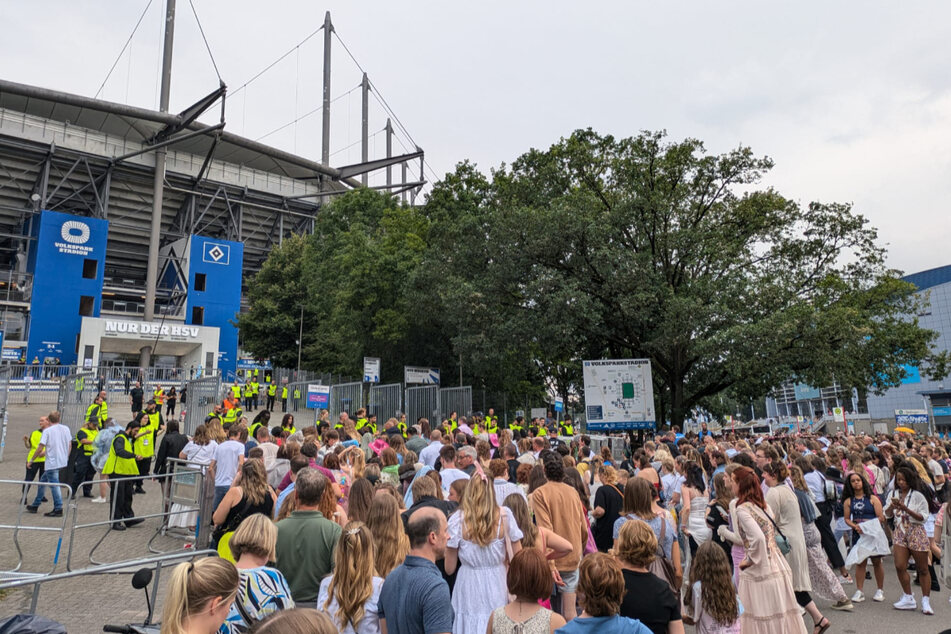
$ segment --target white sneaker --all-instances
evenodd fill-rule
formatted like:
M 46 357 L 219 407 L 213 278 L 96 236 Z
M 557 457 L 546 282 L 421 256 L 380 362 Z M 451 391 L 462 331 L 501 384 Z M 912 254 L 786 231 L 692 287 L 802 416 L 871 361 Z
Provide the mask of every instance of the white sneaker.
M 856 590 L 856 591 L 851 598 L 852 603 L 860 603 L 865 601 L 865 597 L 864 593 L 860 590 Z
M 93 503 L 99 504 L 106 503 L 108 500 L 106 498 L 99 496 L 101 497 L 97 497 L 94 499 L 90 501 Z
M 873 596 L 873 601 L 878 602 L 883 602 L 884 600 L 884 594 L 882 589 L 878 589 Z
M 894 608 L 900 610 L 913 610 L 917 609 L 917 603 L 913 595 L 905 595 L 903 594 L 900 600 L 893 604 Z
M 934 615 L 934 611 L 931 607 L 929 597 L 922 597 L 922 613 L 926 615 Z
M 843 576 L 840 575 L 839 580 L 842 585 L 847 585 L 855 583 L 853 577 L 849 575 Z

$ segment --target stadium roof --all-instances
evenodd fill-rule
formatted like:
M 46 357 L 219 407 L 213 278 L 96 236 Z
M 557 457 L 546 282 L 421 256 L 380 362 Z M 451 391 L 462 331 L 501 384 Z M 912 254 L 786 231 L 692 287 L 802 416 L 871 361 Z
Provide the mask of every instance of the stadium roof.
M 916 285 L 919 291 L 925 290 L 940 285 L 951 282 L 951 265 L 940 267 L 904 276 L 902 279 Z
M 168 127 L 181 126 L 186 120 L 181 114 L 165 113 L 0 79 L 0 108 L 11 110 L 141 143 L 148 141 Z M 312 179 L 323 176 L 333 180 L 342 180 L 351 186 L 359 186 L 359 182 L 341 178 L 340 170 L 228 132 L 222 132 L 215 153 L 215 159 L 296 179 Z M 212 134 L 193 136 L 175 143 L 176 150 L 202 155 L 208 153 L 214 141 Z M 197 122 L 184 124 L 183 129 L 189 131 L 211 130 L 211 126 Z

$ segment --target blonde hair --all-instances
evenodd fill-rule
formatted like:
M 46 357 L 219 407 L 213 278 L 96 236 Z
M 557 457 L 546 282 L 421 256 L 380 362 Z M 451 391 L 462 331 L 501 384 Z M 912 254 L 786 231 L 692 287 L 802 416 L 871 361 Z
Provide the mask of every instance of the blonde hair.
M 350 522 L 345 527 L 340 537 L 336 548 L 334 573 L 330 579 L 327 591 L 327 598 L 322 608 L 326 613 L 329 609 L 332 602 L 335 598 L 339 606 L 336 613 L 331 615 L 340 631 L 345 630 L 348 625 L 355 630 L 364 617 L 364 606 L 373 593 L 373 578 L 376 574 L 374 561 L 375 557 L 375 547 L 373 535 L 363 522 Z
M 364 477 L 366 468 L 365 456 L 362 450 L 358 448 L 353 448 L 345 452 L 351 465 L 352 477 L 353 480 Z
M 230 539 L 229 546 L 233 557 L 236 562 L 246 552 L 263 558 L 272 562 L 275 558 L 275 553 L 277 534 L 277 528 L 268 516 L 261 513 L 255 513 L 242 521 Z
M 224 430 L 221 422 L 219 418 L 215 417 L 209 420 L 205 425 L 205 426 L 210 438 L 220 444 L 227 440 L 227 435 Z
M 303 608 L 294 608 L 277 611 L 261 622 L 253 630 L 255 634 L 337 634 L 337 629 L 328 615 L 313 609 Z
M 394 497 L 390 495 L 375 495 L 370 507 L 366 523 L 374 538 L 375 548 L 375 566 L 378 576 L 385 578 L 392 570 L 402 563 L 409 551 L 409 540 L 401 522 L 399 507 Z
M 599 474 L 602 484 L 607 485 L 611 485 L 616 483 L 618 478 L 618 471 L 613 467 L 609 465 L 607 466 L 603 466 L 599 468 Z
M 495 499 L 494 486 L 478 474 L 468 481 L 462 497 L 460 508 L 462 512 L 463 538 L 483 547 L 489 545 L 496 537 L 498 520 L 500 511 Z
M 161 630 L 161 634 L 186 634 L 185 620 L 202 612 L 211 600 L 219 597 L 226 603 L 231 603 L 237 593 L 239 582 L 238 572 L 233 564 L 221 558 L 202 558 L 192 562 L 181 563 L 173 569 L 164 604 Z

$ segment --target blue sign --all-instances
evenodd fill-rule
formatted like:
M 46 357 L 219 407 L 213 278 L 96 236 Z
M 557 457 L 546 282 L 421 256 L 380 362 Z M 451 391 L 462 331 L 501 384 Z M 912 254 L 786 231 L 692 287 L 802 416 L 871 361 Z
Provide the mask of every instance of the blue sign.
M 220 353 L 218 367 L 224 372 L 233 372 L 237 369 L 238 331 L 233 321 L 240 310 L 243 252 L 243 243 L 209 239 L 201 236 L 192 235 L 188 249 L 188 292 L 186 302 L 186 323 L 193 324 L 192 320 L 200 316 L 202 320 L 201 325 L 219 327 L 219 338 L 218 349 Z M 199 274 L 203 279 L 203 283 L 198 284 Z
M 899 425 L 908 425 L 921 424 L 923 425 L 928 423 L 928 414 L 902 414 L 895 416 L 896 423 Z
M 306 408 L 311 409 L 322 409 L 329 407 L 330 386 L 315 384 L 308 384 L 307 389 L 307 395 Z
M 820 398 L 820 390 L 806 384 L 799 383 L 794 386 L 794 393 L 796 400 L 811 400 Z
M 556 398 L 554 404 L 554 408 L 555 412 L 563 412 L 564 410 L 564 403 L 563 399 L 559 398 Z
M 932 410 L 934 416 L 951 416 L 951 406 L 941 406 L 937 407 L 933 407 Z
M 656 425 L 656 421 L 639 421 L 635 422 L 598 422 L 596 423 L 588 422 L 586 426 L 588 431 L 612 431 L 635 430 L 648 430 L 655 429 Z

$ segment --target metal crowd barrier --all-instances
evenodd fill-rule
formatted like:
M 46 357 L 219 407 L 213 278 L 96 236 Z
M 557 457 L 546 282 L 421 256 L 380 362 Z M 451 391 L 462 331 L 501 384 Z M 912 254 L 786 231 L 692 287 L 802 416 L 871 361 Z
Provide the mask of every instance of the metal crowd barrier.
M 198 426 L 203 423 L 207 414 L 213 410 L 215 405 L 222 400 L 223 394 L 220 376 L 216 375 L 188 381 L 185 386 L 187 401 L 182 405 L 183 421 L 182 432 L 189 436 L 193 435 Z
M 7 577 L 18 578 L 52 573 L 58 564 L 64 537 L 69 522 L 70 514 L 67 510 L 67 505 L 72 494 L 72 489 L 67 483 L 54 483 L 19 480 L 0 480 L 0 488 L 4 485 L 15 485 L 22 488 L 19 498 L 19 503 L 14 524 L 0 524 L 0 530 L 13 530 L 13 546 L 17 554 L 17 563 L 12 569 L 0 570 L 0 579 Z M 58 526 L 40 526 L 24 525 L 22 521 L 26 512 L 26 506 L 31 500 L 33 486 L 54 487 L 62 490 L 63 510 L 62 523 Z M 58 534 L 50 568 L 48 572 L 39 571 L 20 573 L 23 567 L 24 551 L 20 541 L 20 532 L 50 532 Z M 47 491 L 47 495 L 52 498 L 51 492 Z
M 402 402 L 403 388 L 401 383 L 378 385 L 372 385 L 369 390 L 368 409 L 368 413 L 377 415 L 380 424 L 390 418 L 397 418 L 402 411 L 403 404 Z
M 141 568 L 154 566 L 151 596 L 157 597 L 162 567 L 169 563 L 193 559 L 208 556 L 217 556 L 216 551 L 208 549 L 165 554 L 153 557 L 118 562 L 55 574 L 44 575 L 35 577 L 0 581 L 0 590 L 5 590 L 32 585 L 33 589 L 29 614 L 35 614 L 40 591 L 42 584 L 84 576 L 110 574 L 134 573 Z
M 208 466 L 174 459 L 171 466 L 180 468 L 161 475 L 150 475 L 122 478 L 122 482 L 130 486 L 140 483 L 158 483 L 162 494 L 162 503 L 158 513 L 139 513 L 133 507 L 134 517 L 113 521 L 117 498 L 114 492 L 114 487 L 110 486 L 110 499 L 108 509 L 108 516 L 104 519 L 82 524 L 78 523 L 78 507 L 75 503 L 70 505 L 70 514 L 72 521 L 66 559 L 67 570 L 72 570 L 77 531 L 96 529 L 102 529 L 102 534 L 89 551 L 87 560 L 94 565 L 103 565 L 110 562 L 96 561 L 95 554 L 113 533 L 112 528 L 114 524 L 129 521 L 157 519 L 161 520 L 146 545 L 150 552 L 160 554 L 164 551 L 157 550 L 153 543 L 160 535 L 175 537 L 168 529 L 169 519 L 174 516 L 187 514 L 197 511 L 195 541 L 199 545 L 209 543 L 211 524 L 211 505 L 214 493 L 213 478 L 208 477 Z M 115 484 L 116 480 L 105 478 L 92 480 L 93 488 L 104 482 Z M 175 502 L 181 506 L 176 511 L 172 506 Z M 189 547 L 183 542 L 183 548 Z
M 418 386 L 405 389 L 405 408 L 408 424 L 414 424 L 421 418 L 427 418 L 434 428 L 440 423 L 439 408 L 439 388 L 435 385 Z
M 363 382 L 350 382 L 331 386 L 330 405 L 330 417 L 331 421 L 337 421 L 340 413 L 344 411 L 348 412 L 352 419 L 356 410 L 364 407 L 363 386 Z
M 472 413 L 472 389 L 470 385 L 465 387 L 447 388 L 440 388 L 438 402 L 439 410 L 439 420 L 448 418 L 452 412 L 457 412 L 459 416 L 470 416 Z

